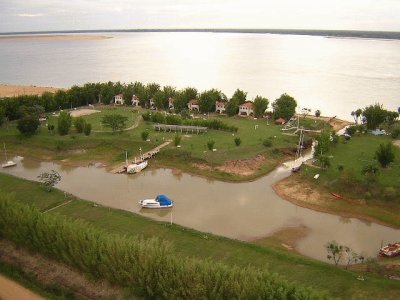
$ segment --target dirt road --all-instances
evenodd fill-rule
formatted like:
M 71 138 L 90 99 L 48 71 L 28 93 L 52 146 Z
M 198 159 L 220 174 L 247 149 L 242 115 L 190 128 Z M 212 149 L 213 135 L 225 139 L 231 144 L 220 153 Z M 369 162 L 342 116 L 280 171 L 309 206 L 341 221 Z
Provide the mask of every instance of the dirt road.
M 45 299 L 25 288 L 19 284 L 1 275 L 0 276 L 0 299 L 5 300 L 16 300 L 14 299 L 23 300 L 42 300 Z

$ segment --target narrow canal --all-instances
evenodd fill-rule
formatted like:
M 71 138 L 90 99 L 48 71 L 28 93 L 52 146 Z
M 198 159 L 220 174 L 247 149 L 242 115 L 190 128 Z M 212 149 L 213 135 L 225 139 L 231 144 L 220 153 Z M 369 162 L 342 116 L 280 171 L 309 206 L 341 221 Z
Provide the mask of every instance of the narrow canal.
M 326 261 L 326 252 L 324 245 L 328 242 L 334 240 L 368 256 L 375 257 L 381 245 L 399 240 L 400 231 L 377 224 L 323 213 L 300 207 L 282 199 L 273 191 L 271 185 L 290 174 L 290 168 L 283 166 L 256 181 L 243 183 L 229 183 L 211 180 L 183 173 L 177 173 L 167 169 L 147 170 L 135 175 L 116 175 L 108 173 L 104 168 L 94 166 L 73 168 L 62 166 L 48 162 L 37 162 L 29 159 L 15 158 L 18 163 L 16 167 L 0 170 L 5 173 L 36 181 L 40 173 L 54 169 L 61 174 L 62 179 L 57 188 L 82 198 L 102 205 L 134 212 L 150 218 L 174 223 L 206 232 L 246 241 L 267 237 L 282 229 L 300 227 L 308 229 L 305 235 L 297 241 L 296 250 L 304 255 Z M 168 194 L 175 202 L 173 209 L 150 210 L 142 209 L 137 205 L 140 199 L 151 198 L 158 194 Z

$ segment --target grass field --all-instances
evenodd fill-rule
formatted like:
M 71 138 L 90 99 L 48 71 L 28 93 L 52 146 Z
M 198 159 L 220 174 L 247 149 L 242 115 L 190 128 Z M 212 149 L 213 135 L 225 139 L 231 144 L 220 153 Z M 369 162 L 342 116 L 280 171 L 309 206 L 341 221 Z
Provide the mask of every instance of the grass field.
M 228 239 L 196 231 L 179 226 L 154 221 L 125 211 L 121 211 L 99 206 L 95 207 L 89 202 L 77 199 L 48 213 L 86 221 L 106 231 L 116 233 L 127 236 L 136 235 L 147 237 L 158 237 L 163 240 L 169 240 L 173 245 L 175 250 L 179 255 L 219 261 L 232 265 L 244 266 L 251 265 L 260 268 L 267 268 L 282 275 L 286 279 L 326 291 L 331 295 L 343 299 L 396 299 L 400 293 L 400 285 L 397 281 L 385 279 L 372 274 L 361 273 L 337 268 L 331 265 L 303 257 L 284 249 L 277 240 L 269 239 L 265 240 L 262 246 Z M 35 183 L 6 175 L 0 174 L 1 191 L 15 193 L 15 199 L 26 204 L 33 205 L 43 210 L 67 200 L 62 192 L 55 190 L 50 193 L 46 192 Z M 360 274 L 364 277 L 365 281 L 356 280 Z
M 374 163 L 379 165 L 375 159 L 375 153 L 380 144 L 385 144 L 394 140 L 387 136 L 375 136 L 367 134 L 353 136 L 350 141 L 346 142 L 341 139 L 337 145 L 332 148 L 330 155 L 331 166 L 325 170 L 309 168 L 305 172 L 309 179 L 317 173 L 320 173 L 319 182 L 333 191 L 340 193 L 345 193 L 346 195 L 356 199 L 362 199 L 374 203 L 400 204 L 400 147 L 393 147 L 395 154 L 395 160 L 386 168 L 380 168 L 377 174 L 372 178 L 362 174 L 362 168 L 366 165 Z

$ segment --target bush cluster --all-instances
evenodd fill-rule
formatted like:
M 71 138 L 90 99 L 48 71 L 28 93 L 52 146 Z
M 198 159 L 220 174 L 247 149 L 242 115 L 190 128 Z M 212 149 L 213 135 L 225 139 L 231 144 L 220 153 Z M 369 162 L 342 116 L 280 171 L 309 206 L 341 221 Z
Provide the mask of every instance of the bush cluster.
M 193 126 L 206 127 L 210 129 L 228 131 L 233 132 L 237 132 L 238 128 L 235 126 L 231 126 L 225 123 L 218 119 L 184 119 L 177 115 L 166 115 L 162 113 L 158 112 L 147 112 L 142 114 L 142 118 L 146 121 L 162 124 L 175 125 L 182 125 Z
M 18 245 L 25 247 L 66 263 L 77 268 L 96 279 L 106 279 L 113 283 L 139 289 L 145 298 L 163 299 L 320 299 L 325 297 L 312 290 L 289 283 L 268 271 L 249 267 L 243 268 L 221 264 L 213 261 L 178 257 L 169 243 L 152 238 L 146 239 L 122 236 L 105 232 L 83 222 L 69 219 L 56 215 L 43 214 L 36 209 L 11 200 L 9 196 L 0 193 L 0 236 L 14 242 Z

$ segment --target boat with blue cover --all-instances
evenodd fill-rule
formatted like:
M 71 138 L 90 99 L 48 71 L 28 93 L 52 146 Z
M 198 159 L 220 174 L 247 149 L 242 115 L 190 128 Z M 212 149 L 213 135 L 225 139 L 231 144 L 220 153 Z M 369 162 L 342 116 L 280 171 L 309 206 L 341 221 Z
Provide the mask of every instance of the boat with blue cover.
M 157 195 L 154 199 L 150 199 L 140 200 L 139 202 L 139 206 L 140 204 L 142 208 L 168 208 L 173 206 L 173 200 L 168 197 L 168 196 L 161 194 L 159 195 Z

